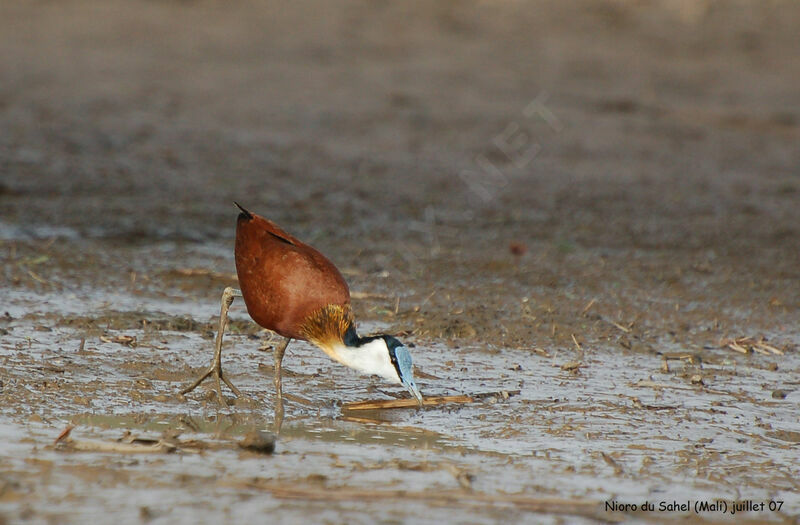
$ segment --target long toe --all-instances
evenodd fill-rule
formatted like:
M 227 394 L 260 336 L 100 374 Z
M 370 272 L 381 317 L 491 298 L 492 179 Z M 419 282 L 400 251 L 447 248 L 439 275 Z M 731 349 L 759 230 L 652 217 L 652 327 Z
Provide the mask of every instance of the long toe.
M 181 391 L 181 395 L 184 395 L 192 391 L 198 387 L 206 378 L 214 372 L 214 368 L 213 366 L 208 369 L 196 380 L 192 384 L 185 388 Z
M 196 381 L 181 391 L 181 395 L 185 395 L 194 390 L 203 382 L 208 378 L 213 375 L 214 379 L 214 388 L 216 392 L 218 401 L 223 406 L 227 404 L 222 393 L 221 383 L 223 382 L 227 385 L 237 398 L 241 398 L 245 397 L 235 385 L 225 377 L 220 366 L 212 364 Z

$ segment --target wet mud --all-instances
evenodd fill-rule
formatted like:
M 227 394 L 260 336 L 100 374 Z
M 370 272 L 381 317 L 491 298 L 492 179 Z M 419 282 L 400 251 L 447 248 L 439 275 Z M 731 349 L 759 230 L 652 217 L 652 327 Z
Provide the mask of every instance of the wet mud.
M 365 3 L 219 4 L 211 2 L 80 2 L 0 5 L 0 327 L 0 523 L 102 522 L 111 514 L 121 523 L 249 522 L 265 515 L 277 522 L 544 522 L 794 523 L 800 513 L 800 206 L 800 101 L 796 88 L 799 9 L 794 3 L 636 2 Z M 224 371 L 246 397 L 237 399 L 227 389 L 222 407 L 210 385 L 179 395 L 210 363 L 222 288 L 237 285 L 232 257 L 235 199 L 330 255 L 350 284 L 361 333 L 392 332 L 412 348 L 419 386 L 425 396 L 471 396 L 475 401 L 415 409 L 352 410 L 352 402 L 405 398 L 405 390 L 344 369 L 304 342 L 292 342 L 284 361 L 285 418 L 275 441 L 272 352 L 280 339 L 250 322 L 240 300 L 233 303 L 223 356 Z M 695 502 L 721 502 L 726 510 L 695 510 Z M 754 502 L 733 516 L 733 503 Z

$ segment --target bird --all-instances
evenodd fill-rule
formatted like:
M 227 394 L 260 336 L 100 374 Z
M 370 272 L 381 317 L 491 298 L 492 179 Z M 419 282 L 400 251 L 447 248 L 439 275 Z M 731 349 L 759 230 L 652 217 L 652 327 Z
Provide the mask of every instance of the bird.
M 319 251 L 288 233 L 270 220 L 251 212 L 234 201 L 240 212 L 237 218 L 234 256 L 240 290 L 228 286 L 222 293 L 219 323 L 215 343 L 215 354 L 210 366 L 196 381 L 181 391 L 182 396 L 189 393 L 210 376 L 214 377 L 218 401 L 224 405 L 220 379 L 240 398 L 242 394 L 223 373 L 221 362 L 222 342 L 228 311 L 235 297 L 242 297 L 249 315 L 257 324 L 282 336 L 285 340 L 274 349 L 274 384 L 282 420 L 282 388 L 281 365 L 288 344 L 293 340 L 307 341 L 319 348 L 333 360 L 365 374 L 377 375 L 391 383 L 403 385 L 422 407 L 423 397 L 414 380 L 412 359 L 408 348 L 392 335 L 381 334 L 362 337 L 358 335 L 347 283 L 335 265 Z

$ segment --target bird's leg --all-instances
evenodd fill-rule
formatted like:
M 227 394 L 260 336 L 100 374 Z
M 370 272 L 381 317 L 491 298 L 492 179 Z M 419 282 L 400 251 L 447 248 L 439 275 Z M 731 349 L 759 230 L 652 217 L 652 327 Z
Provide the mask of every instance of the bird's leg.
M 273 431 L 276 436 L 280 435 L 280 432 L 284 418 L 284 409 L 282 397 L 275 400 L 274 411 L 274 422 Z
M 284 412 L 283 410 L 282 387 L 282 377 L 281 372 L 282 360 L 288 345 L 291 340 L 290 338 L 286 338 L 284 342 L 275 349 L 273 354 L 274 360 L 274 382 L 276 391 L 275 408 L 275 422 L 276 434 L 278 433 L 282 424 Z
M 277 398 L 282 400 L 282 379 L 281 372 L 282 360 L 288 345 L 291 340 L 290 338 L 286 338 L 282 344 L 276 348 L 273 355 L 274 357 L 274 382 Z
M 192 391 L 210 375 L 214 374 L 216 390 L 219 402 L 224 405 L 225 404 L 221 389 L 220 378 L 230 388 L 237 397 L 241 397 L 241 393 L 223 374 L 221 364 L 221 355 L 223 335 L 227 319 L 228 310 L 235 297 L 241 297 L 241 292 L 231 287 L 226 287 L 222 294 L 220 316 L 218 330 L 215 342 L 215 351 L 214 360 L 206 371 L 191 385 L 180 392 L 184 395 Z

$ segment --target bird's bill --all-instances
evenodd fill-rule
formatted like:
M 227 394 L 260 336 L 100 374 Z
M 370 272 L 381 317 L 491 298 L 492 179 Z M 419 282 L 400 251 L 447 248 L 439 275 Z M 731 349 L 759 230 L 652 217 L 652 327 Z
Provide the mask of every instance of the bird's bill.
M 408 390 L 417 401 L 418 405 L 422 408 L 424 400 L 423 397 L 415 383 L 414 384 L 413 380 L 405 385 Z
M 399 377 L 401 382 L 408 390 L 417 401 L 420 408 L 423 404 L 423 398 L 418 388 L 415 383 L 413 375 L 413 368 L 411 356 L 406 347 L 402 346 L 398 346 L 395 350 L 395 356 L 399 373 Z

